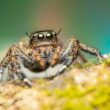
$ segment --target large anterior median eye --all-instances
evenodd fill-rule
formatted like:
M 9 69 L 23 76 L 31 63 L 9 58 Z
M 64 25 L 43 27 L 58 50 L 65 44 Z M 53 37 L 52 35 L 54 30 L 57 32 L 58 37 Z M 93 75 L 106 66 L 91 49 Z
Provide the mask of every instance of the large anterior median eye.
M 51 33 L 47 33 L 46 36 L 46 37 L 50 39 L 53 38 L 52 34 Z
M 38 34 L 37 38 L 40 39 L 44 39 L 44 35 L 42 34 Z

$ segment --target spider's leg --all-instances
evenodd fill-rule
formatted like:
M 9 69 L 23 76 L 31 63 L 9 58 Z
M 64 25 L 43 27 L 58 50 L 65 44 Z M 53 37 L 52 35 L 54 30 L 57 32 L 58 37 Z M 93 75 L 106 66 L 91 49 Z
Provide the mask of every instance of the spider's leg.
M 48 72 L 47 76 L 45 76 L 46 78 L 48 76 L 49 77 L 54 77 L 61 74 L 74 60 L 76 57 L 77 59 L 77 51 L 78 53 L 77 43 L 76 39 L 70 39 L 70 40 L 66 47 L 64 46 L 61 51 L 59 56 L 59 60 L 58 64 L 57 64 L 52 68 L 53 67 L 50 68 L 47 70 Z M 50 71 L 48 70 L 50 69 Z M 52 71 L 54 72 L 51 72 Z
M 24 82 L 27 86 L 31 87 L 32 85 L 31 81 L 27 78 L 27 77 L 22 71 L 19 60 L 17 59 L 16 58 L 16 62 L 12 62 L 13 67 L 12 65 L 11 67 L 13 68 L 11 69 L 13 74 L 14 72 L 22 82 L 23 80 L 23 84 Z
M 27 56 L 24 52 L 20 51 L 21 53 L 17 55 L 19 56 L 16 56 L 17 62 L 16 63 L 14 62 L 15 63 L 14 66 L 16 69 L 15 68 L 16 71 L 15 72 L 18 77 L 22 82 L 23 80 L 23 84 L 24 82 L 27 86 L 31 87 L 32 85 L 32 83 L 27 77 L 24 73 L 21 68 L 22 65 L 24 65 L 23 62 L 24 59 L 28 65 L 31 65 L 33 63 L 33 59 L 31 59 L 28 55 Z
M 4 80 L 3 79 L 3 73 L 5 68 L 2 66 L 0 66 L 0 81 Z
M 32 86 L 32 83 L 26 76 L 22 71 L 17 71 L 16 74 L 19 78 L 22 82 L 23 80 L 23 83 L 30 87 Z
M 76 39 L 70 39 L 69 44 L 68 42 L 66 49 L 65 46 L 62 50 L 64 51 L 61 52 L 59 62 L 65 64 L 63 65 L 69 66 L 73 61 L 73 60 L 77 58 L 78 52 L 78 48 Z
M 43 70 L 44 69 L 46 68 L 46 63 L 42 58 L 38 51 L 37 50 L 34 54 L 34 50 L 33 52 L 34 58 L 37 63 L 39 68 Z
M 10 61 L 10 55 L 8 53 L 2 61 L 1 60 L 0 67 L 0 81 L 2 81 L 5 68 L 6 68 Z
M 14 78 L 13 66 L 11 64 L 11 62 L 10 62 L 7 68 L 8 68 L 8 76 L 6 77 L 5 75 L 6 80 L 13 80 Z
M 11 46 L 8 51 L 6 55 L 2 61 L 1 60 L 0 67 L 0 80 L 4 79 L 3 78 L 4 71 L 5 69 L 8 65 L 9 63 L 10 65 L 11 59 L 14 55 L 16 55 L 17 52 L 18 54 L 19 48 L 18 44 L 15 44 Z
M 70 39 L 69 43 L 68 43 L 66 47 L 67 48 L 63 47 L 61 54 L 60 52 L 59 64 L 57 65 L 56 68 L 57 72 L 56 70 L 56 75 L 61 74 L 74 60 L 79 56 L 82 60 L 83 62 L 87 62 L 87 61 L 80 51 L 79 50 L 78 43 L 77 39 Z M 59 70 L 57 66 L 59 65 L 60 66 Z
M 26 85 L 31 86 L 31 84 L 32 86 L 31 81 L 28 80 L 26 76 L 22 71 L 20 65 L 21 61 L 20 63 L 19 58 L 23 60 L 25 59 L 26 63 L 29 65 L 31 65 L 33 63 L 33 59 L 26 54 L 24 54 L 26 53 L 22 51 L 18 44 L 13 44 L 15 45 L 11 46 L 7 53 L 5 57 L 2 61 L 0 65 L 0 80 L 4 79 L 3 78 L 4 69 L 8 66 L 7 65 L 11 66 L 8 68 L 8 74 L 12 75 L 11 76 L 11 78 L 13 78 L 15 74 L 19 77 L 19 79 L 23 81 Z
M 55 51 L 50 60 L 50 65 L 53 66 L 58 62 L 59 56 L 61 50 L 61 46 L 57 46 L 57 49 L 56 47 Z
M 96 49 L 86 46 L 85 44 L 79 43 L 79 48 L 84 51 L 94 55 L 100 60 L 103 58 L 100 52 Z
M 44 60 L 42 60 L 42 58 L 38 51 L 37 50 L 35 51 L 33 50 L 28 53 L 32 55 L 29 55 L 25 54 L 21 49 L 18 57 L 21 59 L 19 60 L 23 60 L 22 61 L 26 67 L 30 67 L 30 66 L 34 67 L 35 65 L 34 66 L 35 62 L 37 63 L 36 66 L 39 66 L 40 69 L 44 69 L 46 66 L 46 64 Z

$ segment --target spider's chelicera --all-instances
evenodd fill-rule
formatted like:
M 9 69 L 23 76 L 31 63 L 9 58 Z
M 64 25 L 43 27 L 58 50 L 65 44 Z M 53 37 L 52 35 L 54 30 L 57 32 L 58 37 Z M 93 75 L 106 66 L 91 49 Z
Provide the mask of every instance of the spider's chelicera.
M 101 54 L 96 49 L 89 47 L 84 44 L 80 43 L 77 39 L 74 38 L 70 39 L 67 45 L 60 43 L 57 37 L 61 30 L 61 29 L 57 32 L 56 32 L 52 30 L 42 30 L 33 32 L 30 34 L 26 33 L 29 37 L 29 47 L 24 50 L 25 47 L 19 43 L 19 42 L 10 47 L 5 57 L 1 62 L 0 69 L 0 80 L 2 81 L 5 68 L 8 68 L 8 74 L 10 79 L 14 79 L 15 77 L 16 76 L 27 85 L 30 86 L 32 85 L 30 80 L 27 76 L 25 72 L 24 70 L 23 72 L 22 66 L 23 66 L 29 70 L 36 73 L 32 76 L 34 76 L 38 78 L 43 77 L 43 78 L 47 78 L 58 75 L 59 74 L 75 60 L 78 56 L 84 61 L 86 61 L 86 60 L 83 55 L 82 56 L 81 50 L 91 54 L 96 55 L 97 58 L 100 59 L 102 58 Z M 42 72 L 48 70 L 48 68 L 50 68 L 54 70 L 53 75 L 52 73 L 50 74 Z M 62 65 L 64 66 L 61 66 Z M 59 69 L 56 69 L 57 68 Z

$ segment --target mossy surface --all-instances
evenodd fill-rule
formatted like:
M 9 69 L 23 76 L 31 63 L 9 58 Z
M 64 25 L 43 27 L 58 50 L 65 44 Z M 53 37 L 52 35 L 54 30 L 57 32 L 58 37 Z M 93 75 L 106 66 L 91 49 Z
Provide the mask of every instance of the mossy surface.
M 17 84 L 13 82 L 6 82 L 0 83 L 0 110 L 110 110 L 110 61 L 110 57 L 99 63 L 99 64 L 95 62 L 89 62 L 85 64 L 81 64 L 71 65 L 62 75 L 58 76 L 53 79 L 49 80 L 43 79 L 39 79 L 33 80 L 33 87 L 29 88 L 23 85 Z

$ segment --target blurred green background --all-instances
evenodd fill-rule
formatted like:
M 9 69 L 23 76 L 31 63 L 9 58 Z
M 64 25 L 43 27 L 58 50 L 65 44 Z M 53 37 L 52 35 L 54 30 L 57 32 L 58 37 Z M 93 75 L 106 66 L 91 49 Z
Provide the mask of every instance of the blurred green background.
M 61 26 L 62 28 L 62 32 L 59 37 L 64 38 L 75 36 L 82 42 L 92 47 L 96 47 L 97 48 L 103 53 L 105 53 L 110 52 L 110 0 L 0 0 L 0 51 L 1 51 L 6 48 L 7 48 L 13 43 L 19 40 L 24 36 L 25 36 L 25 31 L 30 32 L 36 30 L 50 28 L 54 29 L 57 31 Z

